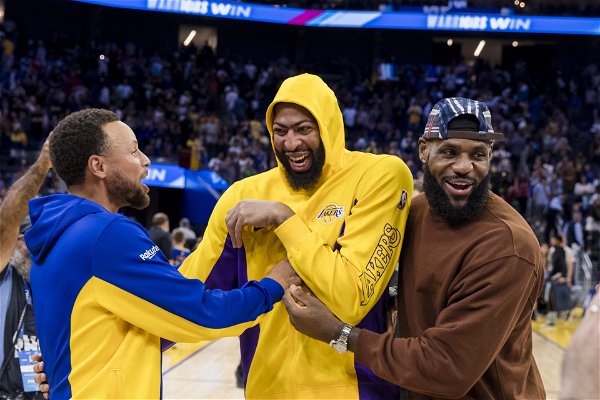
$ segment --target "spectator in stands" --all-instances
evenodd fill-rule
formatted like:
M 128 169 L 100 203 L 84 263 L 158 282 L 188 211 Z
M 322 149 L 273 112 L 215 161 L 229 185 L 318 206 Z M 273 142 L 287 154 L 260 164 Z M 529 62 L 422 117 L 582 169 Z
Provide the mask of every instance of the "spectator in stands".
M 572 213 L 572 220 L 568 221 L 564 225 L 562 234 L 566 241 L 566 245 L 572 249 L 577 250 L 586 248 L 585 243 L 585 234 L 584 223 L 582 219 L 582 212 L 579 210 L 574 210 Z
M 163 253 L 167 259 L 172 259 L 171 252 L 171 243 L 169 217 L 164 213 L 160 212 L 153 215 L 151 223 L 152 224 L 148 232 L 151 240 L 157 245 Z
M 569 206 L 566 204 L 567 194 L 563 193 L 556 193 L 550 200 L 546 214 L 546 224 L 544 238 L 546 242 L 550 242 L 550 239 L 553 233 L 558 234 L 562 232 L 562 228 L 564 221 L 565 209 Z
M 184 217 L 180 219 L 179 223 L 179 227 L 184 234 L 185 236 L 186 241 L 189 240 L 195 240 L 197 237 L 196 232 L 193 230 L 189 219 L 185 217 Z
M 550 199 L 549 198 L 549 188 L 545 178 L 545 172 L 542 170 L 538 170 L 534 172 L 534 177 L 532 181 L 530 190 L 531 192 L 530 202 L 531 206 L 530 218 L 530 222 L 537 231 L 543 226 Z
M 186 239 L 185 234 L 181 228 L 175 228 L 171 234 L 172 247 L 171 248 L 171 264 L 177 265 L 183 262 L 191 252 L 189 248 L 186 247 Z
M 590 209 L 589 214 L 586 218 L 585 223 L 585 230 L 587 249 L 589 251 L 591 259 L 596 263 L 600 263 L 600 198 L 598 198 L 590 204 Z
M 595 186 L 593 182 L 589 181 L 588 177 L 585 173 L 581 173 L 579 180 L 575 185 L 574 190 L 574 195 L 581 201 L 583 210 L 588 211 L 590 203 L 591 196 L 595 193 Z
M 548 253 L 549 261 L 548 265 L 550 269 L 549 272 L 545 291 L 546 295 L 545 298 L 547 306 L 547 315 L 546 326 L 555 326 L 557 315 L 560 315 L 561 319 L 566 319 L 571 309 L 570 290 L 572 283 L 575 259 L 572 250 L 564 245 L 562 234 L 554 233 L 551 237 L 551 247 Z
M 20 364 L 19 352 L 31 350 L 23 348 L 23 343 L 39 350 L 33 310 L 31 289 L 29 279 L 31 260 L 23 239 L 23 234 L 32 225 L 27 214 L 28 210 L 27 201 L 36 196 L 51 166 L 47 142 L 43 147 L 38 159 L 31 167 L 8 191 L 0 208 L 0 369 L 0 398 L 13 399 L 31 399 L 35 397 L 35 388 L 24 388 L 22 376 L 31 365 Z

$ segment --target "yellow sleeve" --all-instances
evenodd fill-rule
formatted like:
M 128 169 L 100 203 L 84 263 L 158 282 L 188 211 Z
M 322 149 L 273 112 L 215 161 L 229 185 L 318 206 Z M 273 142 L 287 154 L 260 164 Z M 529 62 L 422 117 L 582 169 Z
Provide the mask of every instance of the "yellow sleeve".
M 403 161 L 396 157 L 391 156 L 378 159 L 358 181 L 356 191 L 356 201 L 345 221 L 344 235 L 338 239 L 336 249 L 332 249 L 317 233 L 311 231 L 304 221 L 297 215 L 290 218 L 278 227 L 275 232 L 286 248 L 288 257 L 294 268 L 310 289 L 343 321 L 356 324 L 368 313 L 386 289 L 399 257 L 412 194 L 413 182 L 411 172 Z

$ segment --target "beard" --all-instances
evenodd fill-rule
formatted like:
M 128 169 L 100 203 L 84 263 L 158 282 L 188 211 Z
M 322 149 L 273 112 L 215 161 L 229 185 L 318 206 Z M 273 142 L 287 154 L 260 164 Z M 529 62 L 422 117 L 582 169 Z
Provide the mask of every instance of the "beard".
M 123 205 L 120 207 L 129 206 L 135 209 L 144 209 L 149 205 L 150 201 L 149 195 L 143 189 L 139 182 L 130 180 L 119 170 L 115 170 L 114 175 L 107 179 L 107 190 L 109 198 L 113 203 Z
M 32 261 L 26 248 L 16 248 L 9 262 L 21 277 L 28 282 L 29 282 L 30 273 Z
M 488 198 L 488 194 L 490 181 L 490 174 L 486 175 L 474 188 L 465 205 L 458 207 L 453 206 L 442 187 L 431 173 L 426 164 L 424 167 L 424 178 L 423 183 L 424 191 L 430 207 L 433 211 L 441 217 L 452 227 L 458 227 L 469 223 L 479 216 L 483 210 Z
M 308 171 L 302 172 L 297 172 L 293 170 L 288 159 L 287 158 L 284 151 L 275 150 L 276 156 L 283 166 L 289 184 L 294 191 L 306 190 L 309 191 L 315 189 L 322 174 L 323 168 L 325 161 L 325 151 L 322 141 L 316 151 L 309 148 L 310 156 L 312 157 L 313 163 Z

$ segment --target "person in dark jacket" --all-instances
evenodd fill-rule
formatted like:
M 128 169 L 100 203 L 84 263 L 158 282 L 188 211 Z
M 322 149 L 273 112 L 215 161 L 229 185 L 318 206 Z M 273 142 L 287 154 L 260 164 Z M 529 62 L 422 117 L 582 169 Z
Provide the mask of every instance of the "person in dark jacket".
M 160 212 L 155 214 L 152 218 L 152 225 L 148 231 L 150 238 L 160 249 L 163 253 L 167 259 L 171 259 L 171 248 L 172 244 L 171 242 L 169 218 L 165 213 Z

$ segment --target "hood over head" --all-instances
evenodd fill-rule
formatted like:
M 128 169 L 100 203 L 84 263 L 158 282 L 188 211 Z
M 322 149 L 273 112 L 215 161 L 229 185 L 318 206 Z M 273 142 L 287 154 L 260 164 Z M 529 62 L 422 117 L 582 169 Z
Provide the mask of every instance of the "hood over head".
M 33 261 L 38 264 L 42 262 L 64 231 L 75 222 L 87 215 L 108 211 L 97 203 L 69 194 L 58 194 L 32 199 L 29 203 L 30 216 L 32 226 L 25 234 L 25 240 Z
M 304 107 L 314 116 L 318 124 L 321 138 L 325 151 L 325 161 L 320 181 L 324 181 L 343 166 L 345 147 L 345 134 L 342 114 L 335 94 L 320 77 L 310 74 L 302 74 L 286 79 L 282 84 L 266 112 L 266 123 L 274 149 L 273 134 L 274 106 L 279 103 L 292 103 Z M 282 179 L 287 183 L 284 167 L 276 157 Z

